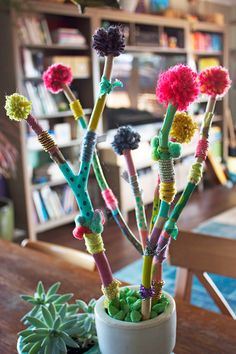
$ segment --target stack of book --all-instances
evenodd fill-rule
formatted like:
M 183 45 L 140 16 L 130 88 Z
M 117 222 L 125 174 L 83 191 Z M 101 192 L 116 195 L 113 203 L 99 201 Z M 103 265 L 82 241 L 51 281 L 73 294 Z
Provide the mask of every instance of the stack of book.
M 32 101 L 33 105 L 33 111 L 35 115 L 39 115 L 52 114 L 58 112 L 58 107 L 54 98 L 45 88 L 43 83 L 41 82 L 37 83 L 29 81 L 25 81 L 25 85 L 29 99 Z
M 54 56 L 52 57 L 51 58 L 51 63 L 53 64 L 57 63 L 61 63 L 70 67 L 72 71 L 74 79 L 75 78 L 89 78 L 91 74 L 90 69 L 90 58 L 87 56 Z
M 40 190 L 34 190 L 32 193 L 33 202 L 35 211 L 35 219 L 38 224 L 44 223 L 50 220 L 58 219 L 67 214 L 73 213 L 77 210 L 77 206 L 72 192 L 68 185 L 61 189 L 61 191 L 57 192 L 45 184 Z
M 52 34 L 53 42 L 62 45 L 70 45 L 85 46 L 86 44 L 86 40 L 85 38 L 78 29 L 74 28 L 59 28 L 52 32 Z
M 222 51 L 222 39 L 221 35 L 217 34 L 210 34 L 199 32 L 195 32 L 191 34 L 192 46 L 193 50 L 206 51 Z
M 18 17 L 17 21 L 17 25 L 19 30 L 18 32 L 20 36 L 21 42 L 26 45 L 29 44 L 35 45 L 52 44 L 51 36 L 50 33 L 46 19 L 42 16 L 26 16 L 22 17 Z

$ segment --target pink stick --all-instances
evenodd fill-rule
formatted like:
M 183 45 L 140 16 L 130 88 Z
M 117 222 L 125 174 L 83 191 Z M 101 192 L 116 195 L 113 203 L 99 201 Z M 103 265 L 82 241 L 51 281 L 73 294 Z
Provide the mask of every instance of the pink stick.
M 123 154 L 126 160 L 128 171 L 128 172 L 130 176 L 134 176 L 136 174 L 136 170 L 134 165 L 130 150 L 125 150 L 124 149 Z
M 97 267 L 98 270 L 104 287 L 106 287 L 110 285 L 112 283 L 113 279 L 112 273 L 111 269 L 104 252 L 100 252 L 100 253 L 93 254 Z

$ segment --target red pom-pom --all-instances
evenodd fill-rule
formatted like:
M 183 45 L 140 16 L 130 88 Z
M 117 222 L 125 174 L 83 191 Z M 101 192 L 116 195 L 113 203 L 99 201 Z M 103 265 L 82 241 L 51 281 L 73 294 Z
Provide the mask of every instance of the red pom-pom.
M 228 70 L 223 67 L 219 66 L 214 66 L 216 67 L 211 67 L 201 72 L 198 77 L 200 85 L 200 90 L 201 92 L 210 96 L 218 96 L 218 95 L 222 96 L 226 94 L 230 87 L 231 83 L 231 81 L 229 75 Z
M 159 101 L 167 106 L 170 102 L 174 106 L 181 111 L 187 109 L 189 105 L 196 99 L 199 93 L 199 85 L 197 81 L 197 74 L 189 67 L 185 65 L 179 64 L 169 69 L 165 72 L 161 73 L 159 77 L 156 89 L 156 95 Z
M 91 231 L 89 228 L 82 226 L 76 226 L 73 231 L 73 236 L 77 239 L 82 240 L 84 235 L 84 234 L 88 234 L 92 232 Z
M 43 74 L 43 79 L 45 87 L 51 92 L 53 93 L 57 93 L 63 90 L 62 85 L 63 84 L 70 85 L 70 82 L 71 84 L 73 78 L 71 68 L 65 65 L 61 64 L 52 64 Z

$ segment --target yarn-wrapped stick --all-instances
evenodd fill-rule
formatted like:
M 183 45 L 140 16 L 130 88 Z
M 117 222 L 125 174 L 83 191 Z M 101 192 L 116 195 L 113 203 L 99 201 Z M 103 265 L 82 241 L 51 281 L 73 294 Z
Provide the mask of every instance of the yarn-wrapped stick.
M 151 271 L 153 258 L 156 252 L 157 242 L 163 227 L 168 217 L 170 206 L 176 194 L 175 179 L 175 175 L 173 163 L 173 159 L 179 157 L 181 153 L 180 145 L 178 143 L 169 141 L 169 136 L 173 121 L 177 110 L 186 110 L 190 104 L 195 100 L 199 92 L 196 73 L 192 71 L 190 67 L 183 65 L 176 65 L 160 75 L 157 85 L 156 93 L 158 100 L 166 106 L 167 110 L 160 133 L 152 140 L 153 156 L 158 163 L 160 179 L 159 196 L 160 194 L 160 205 L 157 217 L 150 236 L 149 235 L 147 246 L 145 250 L 142 277 L 142 283 L 141 287 L 146 289 L 147 296 L 143 297 L 142 308 L 143 319 L 147 319 L 150 317 L 151 299 L 149 295 L 152 288 L 151 279 Z M 158 271 L 155 272 L 159 274 L 161 282 L 161 265 Z M 157 286 L 160 290 L 158 296 L 160 296 L 161 286 Z
M 133 130 L 130 126 L 123 126 L 118 129 L 116 134 L 112 143 L 113 150 L 119 155 L 123 155 L 125 159 L 128 173 L 129 183 L 131 187 L 135 200 L 135 204 L 136 220 L 143 249 L 145 249 L 148 232 L 145 210 L 142 195 L 142 191 L 140 186 L 137 172 L 134 164 L 132 154 L 132 150 L 138 149 L 139 143 L 141 138 L 139 134 Z
M 69 86 L 73 79 L 71 70 L 68 66 L 58 63 L 60 64 L 54 64 L 48 67 L 48 69 L 44 72 L 43 77 L 44 85 L 51 93 L 55 94 L 62 91 L 64 92 L 70 104 L 70 107 L 74 116 L 75 120 L 78 120 L 82 129 L 85 130 L 87 129 L 87 123 L 85 119 L 83 109 L 79 99 L 77 99 L 71 90 Z M 118 204 L 118 202 L 113 192 L 109 187 L 104 175 L 102 169 L 97 152 L 95 147 L 93 156 L 92 163 L 96 179 L 100 188 L 102 196 L 105 202 L 107 207 L 110 209 L 115 220 L 124 235 L 134 246 L 141 255 L 142 253 L 142 247 L 140 243 L 129 228 L 122 216 Z
M 231 83 L 228 72 L 225 68 L 218 66 L 220 67 L 213 67 L 205 70 L 199 74 L 198 79 L 201 92 L 209 96 L 205 114 L 200 131 L 200 137 L 195 150 L 195 161 L 191 167 L 187 184 L 179 199 L 171 213 L 167 222 L 165 223 L 163 232 L 162 232 L 158 241 L 157 251 L 157 255 L 155 258 L 155 264 L 161 264 L 166 257 L 166 254 L 171 238 L 176 239 L 178 234 L 177 222 L 184 208 L 191 196 L 194 190 L 201 180 L 204 162 L 207 157 L 209 142 L 208 140 L 210 128 L 213 120 L 215 107 L 218 96 L 224 96 L 230 87 Z M 163 250 L 163 244 L 166 246 Z

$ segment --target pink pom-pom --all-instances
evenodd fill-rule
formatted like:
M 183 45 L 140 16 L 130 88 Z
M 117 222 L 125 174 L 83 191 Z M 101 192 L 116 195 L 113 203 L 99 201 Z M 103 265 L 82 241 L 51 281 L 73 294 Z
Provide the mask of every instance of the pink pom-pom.
M 82 240 L 84 235 L 84 234 L 88 234 L 92 232 L 91 231 L 89 228 L 82 226 L 76 226 L 73 231 L 73 236 L 77 239 Z
M 165 72 L 161 73 L 158 80 L 156 90 L 156 95 L 159 102 L 163 103 L 167 106 L 170 102 L 174 106 L 181 111 L 187 109 L 189 105 L 196 99 L 199 93 L 199 84 L 197 81 L 197 74 L 189 67 L 185 65 L 179 64 L 169 69 Z
M 210 96 L 215 96 L 219 95 L 222 96 L 226 94 L 230 87 L 231 83 L 231 82 L 228 71 L 226 68 L 219 66 L 214 66 L 216 67 L 211 67 L 201 72 L 198 77 L 200 85 L 200 90 L 201 92 Z
M 72 81 L 73 78 L 71 68 L 65 65 L 61 64 L 52 64 L 43 74 L 43 79 L 45 87 L 51 92 L 53 93 L 57 93 L 63 90 L 62 84 L 69 85 Z

